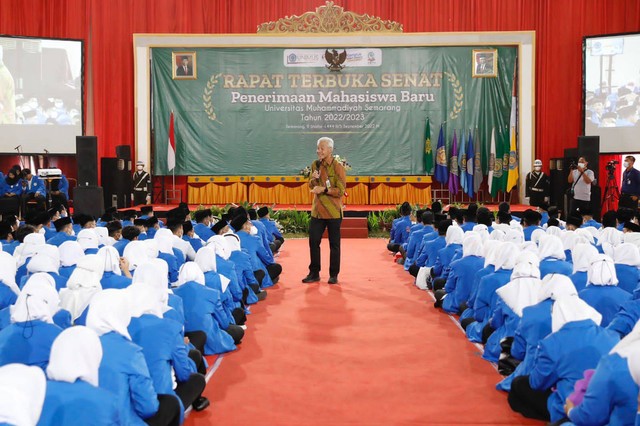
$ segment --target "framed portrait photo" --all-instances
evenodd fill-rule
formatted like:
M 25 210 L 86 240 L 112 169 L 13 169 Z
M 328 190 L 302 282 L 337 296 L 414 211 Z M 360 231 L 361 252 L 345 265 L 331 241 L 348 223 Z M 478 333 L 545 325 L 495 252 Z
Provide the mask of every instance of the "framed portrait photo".
M 472 77 L 476 78 L 497 77 L 497 67 L 498 53 L 496 49 L 474 49 L 472 52 Z
M 172 52 L 172 78 L 175 80 L 193 80 L 197 79 L 197 75 L 196 52 L 192 51 L 189 52 L 185 51 L 179 52 Z

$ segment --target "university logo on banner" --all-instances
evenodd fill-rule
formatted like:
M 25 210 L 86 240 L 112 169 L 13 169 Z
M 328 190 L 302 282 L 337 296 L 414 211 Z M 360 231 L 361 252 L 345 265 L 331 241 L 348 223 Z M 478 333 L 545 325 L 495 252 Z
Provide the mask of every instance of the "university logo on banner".
M 496 157 L 495 153 L 491 153 L 489 159 L 489 171 L 494 171 L 495 173 L 496 167 Z M 500 164 L 500 169 L 501 171 L 502 167 Z
M 447 160 L 446 151 L 445 147 L 442 146 L 437 149 L 436 154 L 436 159 L 437 165 L 443 166 L 444 167 L 448 167 Z
M 495 179 L 499 179 L 502 177 L 503 173 L 503 163 L 504 157 L 502 157 L 496 156 L 496 157 L 494 161 L 494 169 L 493 167 L 494 172 L 493 177 Z

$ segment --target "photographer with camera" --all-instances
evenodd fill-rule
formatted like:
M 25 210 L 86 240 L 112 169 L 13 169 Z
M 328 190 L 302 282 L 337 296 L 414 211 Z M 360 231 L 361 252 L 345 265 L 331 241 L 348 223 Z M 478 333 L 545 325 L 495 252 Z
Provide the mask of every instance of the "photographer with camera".
M 595 178 L 593 171 L 588 169 L 588 163 L 584 157 L 580 157 L 576 167 L 573 163 L 571 166 L 571 171 L 568 177 L 568 181 L 571 185 L 569 192 L 571 200 L 569 214 L 572 215 L 580 208 L 590 208 L 591 190 L 591 184 L 594 182 Z
M 634 168 L 635 157 L 629 155 L 625 157 L 623 164 L 625 168 L 622 178 L 621 193 L 619 203 L 619 207 L 624 207 L 633 209 L 635 211 L 638 207 L 638 198 L 640 195 L 640 170 Z

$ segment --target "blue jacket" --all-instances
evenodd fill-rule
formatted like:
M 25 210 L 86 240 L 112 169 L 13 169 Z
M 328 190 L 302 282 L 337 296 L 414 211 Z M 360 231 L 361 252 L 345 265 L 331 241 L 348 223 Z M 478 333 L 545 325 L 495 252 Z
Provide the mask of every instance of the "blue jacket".
M 23 190 L 22 189 L 22 179 L 18 179 L 18 180 L 15 184 L 11 185 L 7 184 L 5 178 L 0 181 L 1 185 L 1 189 L 0 192 L 2 192 L 2 195 L 9 193 L 12 193 L 17 195 L 18 196 L 22 195 Z
M 445 236 L 440 236 L 438 235 L 435 239 L 427 240 L 420 254 L 416 260 L 416 265 L 422 267 L 422 266 L 431 267 L 435 265 L 437 259 L 437 255 L 438 251 L 446 246 L 446 241 Z M 429 236 L 429 234 L 424 237 L 425 238 Z
M 514 378 L 527 375 L 531 372 L 533 366 L 538 345 L 540 341 L 551 333 L 551 314 L 553 303 L 553 299 L 547 299 L 537 304 L 524 308 L 523 315 L 520 320 L 514 334 L 514 340 L 512 344 L 510 352 L 512 357 L 521 361 L 512 374 L 504 379 L 496 386 L 498 390 L 509 391 Z
M 559 330 L 543 339 L 538 346 L 533 368 L 529 376 L 529 384 L 533 389 L 542 391 L 555 387 L 556 391 L 551 394 L 546 402 L 552 423 L 564 417 L 564 412 L 563 408 L 566 398 L 572 393 L 575 382 L 583 377 L 583 371 L 596 367 L 601 357 L 607 354 L 619 340 L 615 334 L 596 325 L 591 319 L 567 323 Z M 579 352 L 580 356 L 574 356 Z
M 581 228 L 592 227 L 599 229 L 602 227 L 601 223 L 598 222 L 593 219 L 590 219 L 590 220 L 584 223 L 580 226 Z
M 466 219 L 461 227 L 464 232 L 471 231 L 472 231 L 474 226 L 478 224 L 475 222 L 467 222 Z
M 265 226 L 268 232 L 270 237 L 270 241 L 274 241 L 275 237 L 279 239 L 283 237 L 277 226 L 274 221 L 265 217 L 259 219 Z
M 242 291 L 247 290 L 247 304 L 253 304 L 258 302 L 257 296 L 252 289 L 247 287 L 251 284 L 258 284 L 257 280 L 254 274 L 251 262 L 250 256 L 246 253 L 242 251 L 233 251 L 229 259 L 234 264 L 238 279 L 238 283 Z
M 55 280 L 56 290 L 59 292 L 61 289 L 66 288 L 67 284 L 68 278 L 57 273 L 51 272 L 46 272 Z M 31 274 L 27 273 L 26 275 L 22 276 L 18 284 L 20 289 L 22 289 L 28 280 Z
M 2 250 L 12 255 L 14 254 L 15 248 L 21 243 L 17 240 L 11 240 L 13 241 L 9 242 L 6 240 L 0 240 L 0 242 L 2 245 Z
M 158 258 L 163 260 L 167 263 L 168 267 L 168 275 L 169 283 L 175 283 L 178 279 L 179 270 L 178 263 L 176 256 L 172 254 L 164 253 L 160 252 L 158 255 Z
M 111 271 L 105 271 L 100 281 L 103 290 L 106 289 L 123 289 L 128 287 L 131 283 L 132 279 L 122 275 L 118 275 Z
M 185 332 L 198 331 L 204 331 L 207 335 L 204 355 L 210 355 L 227 352 L 236 349 L 233 338 L 221 328 L 214 318 L 216 311 L 222 308 L 218 292 L 203 285 L 193 282 L 188 282 L 173 290 L 183 301 L 185 309 L 184 313 L 185 321 Z
M 579 271 L 570 275 L 569 277 L 573 283 L 575 287 L 578 292 L 586 288 L 587 280 L 587 272 L 585 271 Z
M 573 274 L 573 267 L 571 263 L 553 258 L 546 258 L 541 260 L 539 267 L 540 271 L 540 276 L 542 280 L 546 275 L 554 273 L 569 276 Z
M 524 238 L 525 241 L 531 241 L 531 236 L 534 231 L 538 229 L 544 229 L 539 226 L 528 226 L 523 228 Z
M 412 259 L 416 256 L 422 242 L 422 240 L 426 234 L 430 233 L 435 231 L 432 225 L 423 225 L 422 228 L 415 231 L 410 234 L 406 251 L 407 257 Z
M 439 250 L 438 249 L 436 260 L 433 269 L 434 276 L 437 278 L 442 276 L 446 267 L 448 269 L 455 254 L 457 250 L 462 248 L 462 244 L 449 244 Z
M 62 329 L 56 325 L 39 320 L 34 320 L 26 322 L 14 323 L 9 325 L 0 332 L 0 366 L 12 363 L 20 363 L 32 366 L 37 366 L 45 370 L 49 362 L 49 358 L 51 346 L 56 337 L 62 332 Z
M 258 234 L 256 237 L 261 243 L 266 253 L 270 258 L 269 264 L 274 262 L 273 255 L 270 248 L 268 234 L 267 230 L 264 224 L 258 220 L 252 220 L 251 222 L 258 230 Z
M 114 394 L 100 387 L 96 387 L 82 380 L 78 380 L 73 383 L 47 380 L 45 399 L 40 418 L 37 426 L 55 426 L 59 425 L 80 426 L 87 425 L 106 426 L 121 424 L 120 414 L 116 403 Z
M 231 313 L 234 307 L 232 297 L 228 287 L 224 293 L 221 290 L 221 278 L 219 274 L 213 271 L 209 271 L 205 273 L 205 286 L 210 289 L 214 290 L 216 293 L 216 308 L 214 312 L 214 317 L 221 329 L 226 330 L 230 324 L 236 324 Z
M 491 274 L 495 272 L 495 268 L 493 265 L 489 265 L 486 267 L 481 269 L 475 273 L 471 287 L 471 289 L 467 303 L 467 308 L 460 317 L 461 322 L 465 319 L 474 317 L 474 310 L 473 308 L 477 294 L 480 280 L 486 275 Z
M 597 365 L 596 370 L 589 383 L 582 403 L 569 412 L 569 419 L 574 423 L 581 425 L 633 425 L 637 411 L 637 402 L 639 389 L 631 377 L 626 359 L 621 357 L 617 354 L 611 354 L 603 357 Z
M 242 250 L 248 253 L 250 256 L 254 270 L 262 270 L 266 273 L 261 286 L 265 288 L 272 286 L 273 283 L 266 269 L 266 266 L 271 263 L 265 263 L 268 258 L 264 249 L 257 239 L 244 231 L 238 231 L 237 234 L 241 243 Z
M 631 293 L 637 288 L 640 281 L 640 269 L 634 266 L 619 264 L 615 264 L 615 268 L 617 277 L 619 281 L 618 286 L 619 287 L 628 292 Z
M 484 347 L 483 358 L 492 362 L 498 362 L 502 350 L 501 341 L 508 337 L 514 337 L 515 333 L 521 319 L 499 296 L 494 311 L 489 321 L 490 325 L 494 330 L 489 337 Z
M 433 229 L 426 232 L 422 238 L 422 241 L 418 241 L 414 256 L 414 263 L 416 263 L 418 258 L 423 257 L 423 259 L 426 259 L 426 254 L 423 254 L 425 247 L 426 243 L 435 239 L 439 236 L 437 230 Z
M 477 256 L 467 256 L 451 263 L 451 271 L 447 280 L 444 288 L 447 294 L 443 301 L 442 306 L 445 311 L 451 313 L 457 313 L 461 304 L 468 301 L 473 283 L 475 275 L 483 266 L 484 258 Z
M 47 244 L 50 244 L 58 247 L 63 243 L 67 241 L 75 241 L 78 239 L 74 236 L 70 235 L 65 232 L 57 232 L 50 238 L 46 240 Z
M 239 303 L 235 306 L 238 306 L 242 299 L 242 287 L 240 283 L 240 274 L 239 269 L 231 259 L 226 260 L 216 254 L 217 272 L 222 275 L 228 278 L 230 281 L 227 291 L 232 295 L 232 300 Z
M 0 281 L 0 310 L 4 309 L 15 303 L 17 299 L 17 295 L 6 285 Z
M 613 318 L 607 327 L 607 329 L 619 333 L 620 337 L 622 338 L 629 334 L 635 325 L 640 319 L 640 299 L 633 299 L 625 302 L 621 307 L 617 314 Z
M 121 258 L 124 256 L 124 251 L 126 247 L 130 241 L 124 238 L 122 238 L 116 242 L 113 246 L 118 252 Z
M 512 270 L 500 269 L 493 273 L 483 277 L 479 282 L 477 294 L 473 305 L 474 315 L 476 322 L 469 325 L 465 331 L 468 338 L 473 342 L 482 342 L 482 332 L 492 315 L 495 309 L 498 297 L 496 291 L 499 288 L 507 284 L 510 280 Z
M 406 228 L 410 228 L 412 224 L 411 219 L 409 215 L 395 219 L 392 223 L 391 238 L 391 243 L 399 244 L 401 245 L 408 241 L 409 233 Z
M 586 288 L 578 293 L 579 297 L 599 312 L 602 316 L 601 327 L 607 327 L 624 303 L 631 299 L 631 294 L 615 286 L 588 285 Z
M 190 243 L 196 254 L 198 250 L 203 247 L 203 244 L 201 239 L 196 237 L 192 238 L 185 234 L 182 238 L 186 241 Z
M 174 320 L 161 318 L 147 313 L 139 317 L 132 317 L 128 330 L 134 343 L 140 346 L 150 373 L 154 388 L 158 394 L 168 394 L 178 396 L 173 390 L 172 373 L 172 368 L 178 383 L 187 381 L 192 373 L 197 373 L 196 365 L 188 356 L 187 347 L 184 343 L 184 337 L 182 333 L 182 325 Z
M 29 182 L 27 182 L 27 186 L 24 187 L 23 192 L 29 194 L 33 194 L 38 193 L 39 195 L 46 196 L 47 192 L 43 181 L 37 176 L 33 174 L 31 181 L 31 188 L 29 188 Z
M 157 412 L 159 405 L 151 377 L 143 355 L 142 348 L 116 332 L 109 332 L 99 337 L 103 348 L 103 356 L 99 370 L 99 386 L 115 394 L 115 402 L 120 411 L 121 420 L 122 424 L 135 425 L 145 425 L 143 420 L 152 416 Z
M 202 223 L 198 223 L 194 226 L 193 231 L 197 234 L 199 238 L 206 242 L 210 238 L 215 235 L 215 234 L 209 226 L 207 226 Z

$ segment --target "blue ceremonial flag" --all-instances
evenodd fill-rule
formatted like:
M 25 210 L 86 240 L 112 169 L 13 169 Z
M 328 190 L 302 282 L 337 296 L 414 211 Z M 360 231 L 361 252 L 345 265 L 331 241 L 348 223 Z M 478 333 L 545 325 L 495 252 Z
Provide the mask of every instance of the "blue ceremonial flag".
M 466 154 L 466 147 L 465 142 L 466 142 L 464 134 L 464 129 L 461 130 L 460 143 L 458 149 L 458 154 L 459 178 L 461 190 L 464 193 L 466 193 L 466 186 L 467 182 L 466 175 L 466 163 L 467 159 Z
M 466 185 L 465 192 L 469 197 L 474 198 L 475 192 L 474 183 L 475 163 L 476 159 L 475 157 L 474 142 L 471 129 L 469 132 L 469 138 L 467 143 L 466 158 L 466 170 L 465 174 L 466 180 Z
M 458 156 L 457 137 L 454 129 L 453 137 L 451 153 L 450 165 L 449 180 L 448 186 L 450 194 L 455 195 L 459 192 L 459 175 L 458 160 Z
M 444 133 L 443 126 L 441 123 L 438 139 L 436 154 L 435 180 L 445 185 L 448 181 L 448 168 L 446 148 L 444 138 Z

